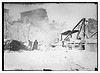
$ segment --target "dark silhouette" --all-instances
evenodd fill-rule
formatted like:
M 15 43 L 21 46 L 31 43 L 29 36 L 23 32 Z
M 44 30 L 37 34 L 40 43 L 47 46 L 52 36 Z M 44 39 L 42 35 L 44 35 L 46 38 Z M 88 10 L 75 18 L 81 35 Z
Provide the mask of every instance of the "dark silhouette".
M 26 46 L 24 45 L 23 44 L 23 43 L 16 40 L 12 40 L 12 42 L 8 44 L 6 44 L 4 49 L 6 50 L 13 51 L 18 51 L 23 50 L 27 50 Z
M 37 51 L 38 49 L 38 41 L 36 40 L 35 39 L 32 50 L 36 49 Z

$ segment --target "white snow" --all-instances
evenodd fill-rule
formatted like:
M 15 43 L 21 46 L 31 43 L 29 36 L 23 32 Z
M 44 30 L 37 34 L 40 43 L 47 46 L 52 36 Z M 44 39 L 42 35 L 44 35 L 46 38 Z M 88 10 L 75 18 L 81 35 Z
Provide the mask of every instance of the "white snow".
M 36 50 L 32 51 L 24 51 L 20 53 L 18 52 L 9 53 L 5 51 L 4 56 L 4 70 L 13 70 L 17 69 L 28 70 L 41 70 L 45 69 L 58 70 L 73 70 L 77 69 L 82 70 L 94 70 L 97 66 L 97 54 L 96 52 L 92 52 L 80 50 L 66 50 L 65 48 L 59 47 L 55 47 L 55 49 L 52 49 L 48 51 L 40 51 Z

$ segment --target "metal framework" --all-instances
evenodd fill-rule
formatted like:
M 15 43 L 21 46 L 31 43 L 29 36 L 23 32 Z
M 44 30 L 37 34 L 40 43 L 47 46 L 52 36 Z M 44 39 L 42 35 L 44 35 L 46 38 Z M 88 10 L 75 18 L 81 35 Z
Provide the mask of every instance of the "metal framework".
M 81 25 L 81 26 L 79 30 L 78 29 L 77 39 L 82 29 L 82 25 L 84 28 L 83 28 L 84 40 L 85 38 L 85 34 L 87 36 L 85 33 L 85 25 L 86 19 L 84 18 L 82 18 L 79 22 L 71 31 L 66 37 L 64 40 L 66 40 L 66 39 L 69 35 L 74 34 L 71 32 L 75 31 L 75 28 L 79 26 L 78 25 L 82 24 Z
M 87 35 L 85 32 L 87 32 L 85 30 L 86 22 L 87 22 L 86 18 L 82 18 L 75 27 L 71 30 L 69 30 L 65 32 L 61 33 L 61 42 L 62 40 L 62 35 L 66 35 L 66 38 L 63 40 L 65 41 L 69 35 L 70 36 L 72 37 L 72 34 L 76 33 L 77 31 L 78 33 L 76 38 L 78 39 L 79 37 L 79 35 L 83 27 L 83 37 L 84 41 L 86 36 L 87 39 L 89 39 L 95 35 L 96 33 L 97 35 L 97 31 L 95 32 L 89 37 Z M 74 30 L 79 26 L 80 24 L 80 26 L 79 30 Z

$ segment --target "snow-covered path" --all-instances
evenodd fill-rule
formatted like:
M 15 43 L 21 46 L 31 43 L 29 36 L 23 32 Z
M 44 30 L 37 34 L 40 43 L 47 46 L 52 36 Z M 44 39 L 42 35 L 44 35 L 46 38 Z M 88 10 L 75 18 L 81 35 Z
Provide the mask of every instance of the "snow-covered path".
M 62 49 L 64 50 L 58 50 L 42 51 L 35 51 L 37 50 L 31 51 L 26 51 L 19 53 L 18 52 L 10 53 L 5 52 L 4 55 L 4 70 L 13 70 L 17 69 L 28 70 L 41 70 L 45 69 L 58 70 L 77 70 L 75 69 L 82 70 L 94 70 L 96 68 L 97 64 L 97 54 L 96 52 L 92 52 L 79 50 L 66 50 Z

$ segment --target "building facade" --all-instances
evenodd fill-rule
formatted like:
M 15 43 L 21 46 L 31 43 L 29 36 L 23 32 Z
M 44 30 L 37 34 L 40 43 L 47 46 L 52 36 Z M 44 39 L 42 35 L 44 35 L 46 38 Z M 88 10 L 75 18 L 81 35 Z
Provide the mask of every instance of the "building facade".
M 8 31 L 7 26 L 8 28 L 7 24 L 7 20 L 9 17 L 9 9 L 4 9 L 4 37 L 6 40 L 7 37 L 7 33 Z
M 28 22 L 33 23 L 38 21 L 45 20 L 43 19 L 48 16 L 47 15 L 46 9 L 40 8 L 38 9 L 37 9 L 29 11 L 22 12 L 20 13 L 21 15 L 21 20 L 25 22 L 26 23 L 30 23 Z

